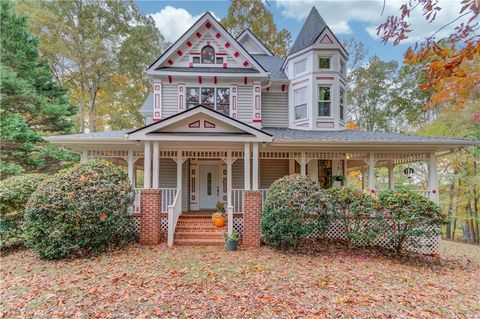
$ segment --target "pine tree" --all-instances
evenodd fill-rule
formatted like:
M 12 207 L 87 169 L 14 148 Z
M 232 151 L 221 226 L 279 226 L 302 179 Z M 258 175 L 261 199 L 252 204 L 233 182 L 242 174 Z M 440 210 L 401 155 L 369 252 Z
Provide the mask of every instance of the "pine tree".
M 53 79 L 47 63 L 38 58 L 38 42 L 28 31 L 26 18 L 15 13 L 13 5 L 10 1 L 2 1 L 0 15 L 0 52 L 1 56 L 0 67 L 1 80 L 0 85 L 0 136 L 1 140 L 0 161 L 0 173 L 2 178 L 28 171 L 45 170 L 48 161 L 48 169 L 53 169 L 58 166 L 60 160 L 71 158 L 72 154 L 60 151 L 49 145 L 42 139 L 42 135 L 49 134 L 59 134 L 69 132 L 72 126 L 69 117 L 75 113 L 75 108 L 70 104 L 66 95 L 66 89 L 56 83 Z

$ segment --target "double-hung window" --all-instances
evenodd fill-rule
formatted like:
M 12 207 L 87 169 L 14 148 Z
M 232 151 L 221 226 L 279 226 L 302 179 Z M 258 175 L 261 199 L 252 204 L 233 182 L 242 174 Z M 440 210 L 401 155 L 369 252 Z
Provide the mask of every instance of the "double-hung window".
M 295 120 L 307 119 L 307 87 L 304 87 L 294 90 L 294 112 Z
M 230 88 L 197 87 L 187 87 L 186 92 L 186 103 L 187 109 L 197 106 L 199 104 L 217 111 L 229 116 L 230 96 Z
M 331 90 L 330 86 L 319 86 L 318 108 L 318 116 L 331 116 Z
M 344 114 L 345 106 L 344 108 L 345 102 L 345 90 L 341 88 L 340 89 L 340 111 L 340 120 L 344 121 Z
M 319 69 L 330 69 L 330 65 L 331 61 L 330 57 L 320 57 L 319 60 Z

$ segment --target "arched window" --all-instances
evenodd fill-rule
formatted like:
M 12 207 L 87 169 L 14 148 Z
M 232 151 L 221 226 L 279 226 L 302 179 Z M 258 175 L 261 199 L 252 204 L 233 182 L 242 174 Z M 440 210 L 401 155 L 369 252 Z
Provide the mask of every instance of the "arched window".
M 202 48 L 201 53 L 201 63 L 204 64 L 214 64 L 215 62 L 215 51 L 213 47 L 209 46 L 206 46 Z

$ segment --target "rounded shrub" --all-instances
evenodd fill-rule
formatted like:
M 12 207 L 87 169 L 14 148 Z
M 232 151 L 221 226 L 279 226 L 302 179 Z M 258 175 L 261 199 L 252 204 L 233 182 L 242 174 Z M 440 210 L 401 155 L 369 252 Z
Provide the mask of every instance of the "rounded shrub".
M 264 206 L 261 222 L 261 231 L 263 240 L 266 244 L 279 248 L 295 248 L 301 240 L 306 238 L 315 232 L 323 233 L 328 225 L 328 218 L 325 218 L 328 211 L 327 207 L 328 199 L 326 194 L 319 186 L 316 182 L 307 177 L 298 175 L 290 175 L 277 180 L 270 187 Z
M 421 244 L 420 238 L 426 238 L 440 235 L 442 222 L 445 222 L 445 216 L 441 211 L 439 206 L 427 198 L 414 192 L 404 190 L 398 191 L 388 191 L 380 193 L 379 199 L 385 221 L 384 228 L 384 232 L 386 236 L 390 241 L 395 250 L 399 252 L 403 250 L 407 244 L 412 248 Z
M 25 207 L 31 195 L 43 181 L 47 175 L 41 174 L 28 174 L 24 175 L 14 176 L 0 182 L 0 250 L 6 249 L 19 246 L 22 244 L 22 234 L 21 227 L 24 221 L 24 213 Z
M 377 215 L 378 204 L 376 200 L 371 194 L 349 186 L 343 187 L 335 187 L 328 189 L 333 217 L 337 223 L 341 223 L 344 229 L 348 247 L 352 247 L 356 243 L 363 243 L 370 244 L 378 235 L 379 228 Z
M 24 235 L 27 246 L 31 248 L 42 258 L 51 259 L 64 258 L 68 256 L 89 254 L 101 252 L 111 245 L 127 243 L 133 236 L 133 222 L 126 209 L 133 203 L 133 191 L 126 174 L 119 168 L 108 162 L 99 160 L 94 160 L 83 164 L 78 164 L 66 170 L 60 172 L 46 179 L 43 185 L 33 193 L 27 205 L 25 214 Z

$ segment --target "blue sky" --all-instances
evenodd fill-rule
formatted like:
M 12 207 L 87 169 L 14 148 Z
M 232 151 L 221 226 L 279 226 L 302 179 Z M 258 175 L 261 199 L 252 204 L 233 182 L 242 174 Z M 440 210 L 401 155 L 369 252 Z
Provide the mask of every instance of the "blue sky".
M 456 6 L 461 1 L 439 0 L 441 4 L 448 6 L 448 10 L 441 10 L 435 22 L 431 24 L 425 23 L 420 14 L 412 16 L 411 21 L 414 31 L 407 42 L 394 47 L 391 43 L 384 45 L 375 34 L 375 27 L 385 20 L 387 15 L 397 13 L 399 8 L 403 1 L 399 0 L 390 0 L 386 1 L 385 14 L 381 15 L 383 0 L 279 0 L 275 1 L 269 0 L 269 9 L 273 14 L 275 22 L 279 28 L 287 28 L 291 33 L 293 42 L 313 4 L 339 39 L 345 39 L 354 38 L 358 41 L 365 43 L 369 50 L 370 55 L 376 54 L 385 60 L 393 60 L 402 61 L 403 54 L 410 44 L 430 34 L 446 21 L 450 21 L 457 11 Z M 211 11 L 218 19 L 226 16 L 230 1 L 145 1 L 139 0 L 137 3 L 141 11 L 146 14 L 152 15 L 158 27 L 167 40 L 174 41 L 201 15 L 206 11 Z M 449 32 L 448 28 L 444 32 Z

